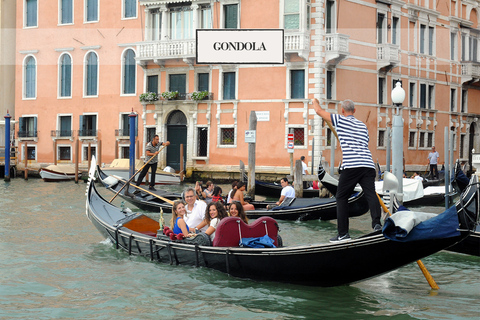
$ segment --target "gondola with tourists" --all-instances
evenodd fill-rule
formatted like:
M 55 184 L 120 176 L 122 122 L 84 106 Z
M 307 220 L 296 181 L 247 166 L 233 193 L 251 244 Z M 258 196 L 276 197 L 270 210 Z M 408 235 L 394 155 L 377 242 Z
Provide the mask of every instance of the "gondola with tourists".
M 387 221 L 383 231 L 377 231 L 355 239 L 339 243 L 282 246 L 278 236 L 278 226 L 274 219 L 268 217 L 256 219 L 250 227 L 235 217 L 224 218 L 217 227 L 213 244 L 202 234 L 198 235 L 192 240 L 175 240 L 163 234 L 158 221 L 152 219 L 140 213 L 132 213 L 117 207 L 107 201 L 99 194 L 94 182 L 96 165 L 90 168 L 87 190 L 86 215 L 101 234 L 113 242 L 114 246 L 125 251 L 129 254 L 143 256 L 154 261 L 176 265 L 189 265 L 214 269 L 236 277 L 300 284 L 314 286 L 335 286 L 349 284 L 380 275 L 398 268 L 451 246 L 468 236 L 477 223 L 479 200 L 478 180 L 474 177 L 461 197 L 461 201 L 437 217 L 424 221 L 417 226 L 402 240 L 396 239 L 395 235 L 389 235 L 390 230 L 396 230 L 395 226 L 390 228 Z M 265 237 L 271 238 L 276 247 L 261 248 L 239 247 L 239 240 L 248 237 Z M 427 230 L 442 230 L 439 235 Z M 411 234 L 414 238 L 408 239 Z

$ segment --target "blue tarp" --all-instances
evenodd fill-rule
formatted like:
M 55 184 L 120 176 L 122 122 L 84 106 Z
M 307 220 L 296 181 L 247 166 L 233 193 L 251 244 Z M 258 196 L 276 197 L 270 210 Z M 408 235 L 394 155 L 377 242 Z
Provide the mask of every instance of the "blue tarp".
M 242 238 L 240 241 L 240 247 L 259 248 L 273 248 L 277 247 L 274 244 L 274 240 L 267 235 L 266 235 L 262 237 L 252 238 Z
M 421 222 L 408 232 L 408 231 L 399 226 L 395 225 L 395 221 L 390 217 L 386 220 L 383 230 L 384 236 L 390 240 L 402 242 L 437 239 L 459 236 L 460 232 L 458 231 L 459 225 L 457 210 L 454 205 L 442 213 L 430 219 Z M 394 215 L 401 214 L 401 210 Z

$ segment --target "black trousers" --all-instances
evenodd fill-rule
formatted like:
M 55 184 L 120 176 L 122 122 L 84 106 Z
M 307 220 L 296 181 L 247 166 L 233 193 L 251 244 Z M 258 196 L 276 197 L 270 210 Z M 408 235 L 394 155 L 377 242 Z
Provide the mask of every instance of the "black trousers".
M 438 175 L 438 169 L 437 164 L 430 164 L 430 175 L 431 179 L 433 179 L 437 178 L 437 180 L 439 176 Z
M 359 183 L 362 188 L 367 201 L 368 201 L 372 222 L 372 229 L 376 224 L 380 224 L 381 214 L 380 206 L 375 189 L 374 180 L 375 182 L 376 172 L 373 168 L 360 167 L 358 168 L 344 169 L 340 175 L 336 196 L 337 204 L 337 222 L 338 234 L 341 236 L 345 235 L 349 229 L 349 210 L 348 199 L 351 195 L 357 183 Z
M 137 186 L 139 186 L 142 182 L 144 178 L 147 174 L 149 169 L 151 169 L 150 187 L 154 187 L 155 185 L 155 181 L 157 166 L 158 162 L 151 164 L 150 163 L 146 165 L 145 166 L 140 173 L 136 183 Z

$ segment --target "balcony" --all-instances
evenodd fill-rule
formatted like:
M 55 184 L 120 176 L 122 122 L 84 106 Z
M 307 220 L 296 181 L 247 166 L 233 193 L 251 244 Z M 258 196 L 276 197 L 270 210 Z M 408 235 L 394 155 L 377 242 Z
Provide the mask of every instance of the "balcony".
M 387 72 L 400 63 L 400 50 L 398 45 L 394 44 L 377 44 L 377 70 Z
M 17 132 L 18 138 L 24 138 L 25 140 L 32 139 L 36 139 L 38 136 L 38 131 L 32 130 L 30 131 L 26 130 L 22 130 Z
M 474 83 L 479 81 L 480 79 L 480 62 L 472 61 L 468 61 L 470 62 L 462 62 L 461 65 L 461 78 L 462 84 L 468 82 Z
M 336 65 L 338 64 L 349 56 L 348 47 L 348 42 L 349 36 L 341 34 L 327 34 L 325 38 L 325 50 L 326 52 L 325 61 L 327 65 Z
M 80 129 L 82 130 L 78 130 L 78 137 L 82 139 L 89 139 L 96 138 L 97 136 L 97 130 L 95 129 Z
M 303 32 L 285 32 L 284 39 L 284 47 L 285 55 L 288 60 L 291 55 L 295 54 L 307 61 L 310 49 L 310 44 L 309 33 Z
M 72 140 L 74 131 L 72 130 L 52 130 L 51 133 L 51 137 L 54 139 L 68 139 Z

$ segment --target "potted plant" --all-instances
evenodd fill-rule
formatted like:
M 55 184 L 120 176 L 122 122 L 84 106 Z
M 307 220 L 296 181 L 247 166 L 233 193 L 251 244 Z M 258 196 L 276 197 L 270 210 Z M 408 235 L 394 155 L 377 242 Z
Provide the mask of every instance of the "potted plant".
M 209 93 L 209 92 L 205 90 L 206 91 L 194 91 L 191 95 L 192 100 L 198 101 L 203 100 L 207 97 L 208 97 Z
M 177 91 L 167 91 L 162 93 L 162 97 L 167 100 L 172 100 L 177 98 L 179 92 Z
M 157 101 L 159 99 L 157 94 L 154 92 L 148 92 L 141 94 L 139 97 L 140 102 L 150 102 Z

